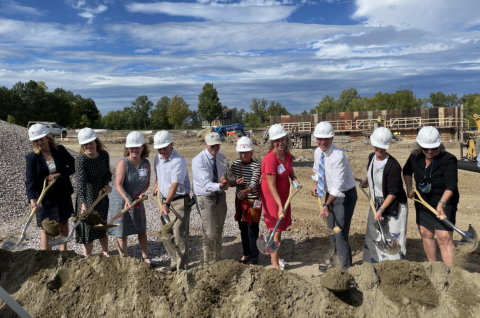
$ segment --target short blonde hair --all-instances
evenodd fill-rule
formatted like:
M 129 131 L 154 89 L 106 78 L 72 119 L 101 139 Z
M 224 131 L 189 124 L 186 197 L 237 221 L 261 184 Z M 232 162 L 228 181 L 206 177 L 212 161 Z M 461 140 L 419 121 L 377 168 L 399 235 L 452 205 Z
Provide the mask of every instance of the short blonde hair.
M 288 134 L 285 136 L 286 140 L 285 153 L 290 153 L 291 148 L 293 148 L 293 145 L 290 137 Z M 268 153 L 273 150 L 274 150 L 274 146 L 273 144 L 274 140 L 268 140 L 266 149 L 266 153 Z M 279 137 L 278 139 L 280 139 Z
M 417 141 L 414 145 L 414 146 L 411 151 L 411 153 L 415 155 L 419 155 L 419 154 L 423 153 L 422 148 L 418 143 Z M 438 155 L 446 152 L 445 144 L 441 143 L 438 150 L 436 155 Z
M 148 145 L 146 143 L 141 146 L 144 146 L 144 150 L 143 150 L 141 155 L 141 159 L 145 159 L 149 157 L 149 153 L 150 151 Z M 126 148 L 124 145 L 124 157 L 128 157 L 130 154 L 129 148 Z
M 94 141 L 96 142 L 96 148 L 98 153 L 100 153 L 106 149 L 106 148 L 102 141 L 97 137 Z M 80 148 L 79 153 L 84 153 L 85 149 L 84 150 L 84 145 L 80 145 Z
M 54 138 L 49 134 L 48 134 L 44 137 L 48 139 L 48 143 L 50 148 L 54 148 L 54 149 L 58 150 L 58 147 Z M 39 149 L 36 145 L 36 143 L 36 142 L 39 139 L 32 141 L 32 143 L 33 149 L 35 154 L 40 154 L 41 152 L 40 147 Z

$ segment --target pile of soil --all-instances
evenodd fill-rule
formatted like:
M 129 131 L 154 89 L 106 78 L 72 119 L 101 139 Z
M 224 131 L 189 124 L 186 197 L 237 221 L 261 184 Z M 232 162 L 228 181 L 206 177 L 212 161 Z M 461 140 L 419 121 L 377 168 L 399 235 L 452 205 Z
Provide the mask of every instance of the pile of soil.
M 0 250 L 0 283 L 32 316 L 39 317 L 277 317 L 436 317 L 475 317 L 479 309 L 480 279 L 479 275 L 437 263 L 420 263 L 401 261 L 389 261 L 373 265 L 368 263 L 352 267 L 340 276 L 350 277 L 349 281 L 353 287 L 343 293 L 332 293 L 321 284 L 321 278 L 311 278 L 284 271 L 247 266 L 231 260 L 219 262 L 213 265 L 196 267 L 187 271 L 166 274 L 151 269 L 141 260 L 116 256 L 109 257 L 97 256 L 85 258 L 72 252 L 45 251 L 29 250 L 13 253 Z M 16 317 L 9 307 L 0 301 L 0 317 Z
M 159 241 L 163 240 L 164 237 L 168 234 L 172 234 L 173 232 L 173 227 L 174 223 L 172 222 L 168 223 L 163 225 L 158 233 L 158 239 Z
M 333 292 L 343 291 L 348 290 L 351 286 L 353 278 L 348 272 L 337 268 L 333 268 L 328 270 L 326 274 L 320 278 L 321 285 Z
M 101 225 L 105 225 L 108 223 L 95 211 L 93 211 L 89 212 L 87 211 L 79 215 L 74 215 L 73 218 L 73 222 L 75 223 L 80 220 L 90 226 Z

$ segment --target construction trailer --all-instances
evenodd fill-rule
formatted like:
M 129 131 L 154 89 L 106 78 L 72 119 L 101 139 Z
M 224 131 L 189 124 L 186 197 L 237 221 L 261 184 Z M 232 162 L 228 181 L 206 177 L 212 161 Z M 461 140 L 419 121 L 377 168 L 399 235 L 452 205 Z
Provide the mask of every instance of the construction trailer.
M 419 130 L 425 126 L 433 126 L 437 128 L 441 135 L 442 141 L 458 141 L 463 142 L 463 132 L 470 127 L 467 119 L 463 119 L 463 105 L 454 107 L 426 108 L 402 110 L 393 110 L 350 112 L 328 113 L 293 115 L 270 116 L 270 125 L 277 124 L 281 124 L 285 127 L 287 131 L 298 130 L 300 132 L 308 132 L 313 133 L 315 125 L 322 121 L 328 121 L 334 128 L 336 136 L 343 136 L 351 141 L 359 141 L 369 138 L 370 134 L 378 127 L 377 117 L 381 115 L 381 125 L 390 129 L 392 132 L 397 131 L 401 133 L 401 138 L 405 140 L 411 139 L 415 139 Z

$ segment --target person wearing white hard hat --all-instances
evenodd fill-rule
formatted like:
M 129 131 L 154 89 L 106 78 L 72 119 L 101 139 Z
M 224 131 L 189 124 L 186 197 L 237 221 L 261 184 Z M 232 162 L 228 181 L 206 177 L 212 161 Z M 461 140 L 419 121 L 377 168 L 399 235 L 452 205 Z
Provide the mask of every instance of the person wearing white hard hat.
M 441 252 L 443 262 L 447 265 L 453 265 L 454 254 L 453 231 L 439 218 L 444 216 L 455 225 L 457 206 L 459 201 L 457 160 L 455 156 L 447 152 L 441 140 L 440 134 L 436 128 L 428 126 L 422 128 L 417 135 L 417 142 L 403 169 L 404 180 L 407 188 L 407 195 L 412 198 L 416 195 L 412 186 L 412 174 L 416 183 L 415 187 L 426 202 L 437 210 L 439 216 L 435 215 L 420 203 L 415 202 L 416 220 L 426 254 L 429 262 L 436 262 L 436 252 L 435 235 Z
M 81 130 L 78 134 L 78 140 L 80 145 L 79 156 L 75 161 L 76 181 L 77 186 L 75 205 L 77 215 L 84 213 L 93 203 L 97 199 L 99 192 L 103 189 L 111 189 L 109 184 L 112 180 L 112 174 L 110 170 L 110 162 L 109 155 L 97 134 L 93 129 L 86 127 Z M 91 256 L 93 249 L 93 242 L 98 239 L 104 255 L 108 257 L 108 238 L 106 230 L 96 229 L 81 222 L 76 229 L 76 243 L 82 244 L 83 252 L 85 256 Z M 94 210 L 105 220 L 107 219 L 109 206 L 109 198 L 105 197 L 95 206 Z
M 222 143 L 220 134 L 212 132 L 205 135 L 205 149 L 192 159 L 193 185 L 193 190 L 202 221 L 202 227 L 204 234 L 204 264 L 212 264 L 218 261 L 222 260 L 222 236 L 227 210 L 226 195 L 225 191 L 229 186 L 228 181 L 224 176 L 224 172 L 219 158 L 226 159 L 226 156 L 219 151 Z
M 142 252 L 142 259 L 152 267 L 154 266 L 148 257 L 147 248 L 146 219 L 145 208 L 143 202 L 133 205 L 131 204 L 135 199 L 143 197 L 150 184 L 150 164 L 148 159 L 149 153 L 149 149 L 142 134 L 136 130 L 127 135 L 124 153 L 124 157 L 118 163 L 116 167 L 116 174 L 115 183 L 110 196 L 110 201 L 108 213 L 108 221 L 125 208 L 129 207 L 129 211 L 116 219 L 113 224 L 119 224 L 119 226 L 112 228 L 107 231 L 108 235 L 117 237 L 119 254 L 122 256 L 128 256 L 128 248 L 127 239 L 129 235 L 138 235 L 139 244 Z
M 68 220 L 74 212 L 71 196 L 74 192 L 69 176 L 75 173 L 75 160 L 63 146 L 57 145 L 54 139 L 49 133 L 48 129 L 43 124 L 36 124 L 31 126 L 28 132 L 34 151 L 26 156 L 26 192 L 32 210 L 37 209 L 36 216 L 37 226 L 41 228 L 43 220 L 48 219 L 59 223 L 60 236 L 68 236 Z M 37 205 L 37 201 L 42 191 L 45 178 L 51 181 L 57 179 L 56 183 L 52 186 L 46 194 L 40 206 Z M 43 229 L 41 231 L 41 244 L 43 250 L 50 250 L 47 245 L 48 241 L 47 235 Z M 61 250 L 66 250 L 67 243 L 60 245 Z
M 274 242 L 281 242 L 281 232 L 286 231 L 292 222 L 291 211 L 291 205 L 284 212 L 284 206 L 289 197 L 290 189 L 290 184 L 289 177 L 296 188 L 300 183 L 295 175 L 292 165 L 292 158 L 290 152 L 292 145 L 290 137 L 284 127 L 280 124 L 274 124 L 269 129 L 269 141 L 266 145 L 267 149 L 267 153 L 262 161 L 261 169 L 263 182 L 261 182 L 261 199 L 264 212 L 264 216 L 267 229 L 273 230 L 278 219 L 283 217 L 274 236 Z M 288 263 L 281 259 L 279 254 L 280 248 L 275 253 L 271 254 L 271 261 L 274 268 L 283 270 L 288 267 Z
M 316 174 L 311 178 L 318 184 L 312 189 L 312 193 L 321 197 L 325 196 L 324 204 L 319 216 L 326 215 L 329 228 L 339 227 L 342 231 L 335 235 L 330 235 L 331 251 L 330 258 L 319 266 L 320 272 L 326 272 L 328 268 L 333 266 L 335 254 L 338 258 L 339 262 L 344 269 L 348 269 L 351 265 L 352 259 L 352 254 L 348 239 L 351 222 L 357 199 L 356 183 L 353 174 L 352 170 L 344 151 L 333 145 L 333 141 L 335 133 L 331 124 L 327 122 L 320 122 L 315 126 L 314 134 L 318 147 L 314 153 L 314 161 L 313 172 Z
M 386 260 L 398 260 L 405 259 L 406 251 L 406 237 L 408 210 L 407 197 L 403 185 L 401 167 L 397 160 L 387 152 L 392 143 L 392 133 L 387 128 L 381 127 L 376 129 L 370 137 L 374 152 L 369 155 L 367 170 L 367 178 L 360 184 L 364 188 L 369 188 L 371 196 L 374 201 L 375 211 L 369 210 L 368 219 L 363 252 L 363 262 L 376 263 Z M 395 255 L 389 255 L 382 252 L 377 246 L 374 241 L 381 241 L 381 233 L 374 227 L 377 220 L 381 220 L 384 230 L 386 239 L 394 239 L 401 245 L 401 251 Z
M 163 206 L 161 208 L 160 215 L 166 215 L 173 224 L 173 233 L 162 237 L 164 245 L 170 257 L 170 265 L 162 269 L 162 272 L 171 272 L 179 270 L 187 270 L 189 258 L 188 250 L 189 226 L 191 208 L 189 204 L 190 198 L 190 183 L 186 160 L 174 149 L 174 140 L 171 134 L 167 131 L 159 131 L 154 137 L 154 148 L 158 150 L 158 154 L 155 158 L 154 165 L 156 176 L 156 182 L 151 194 L 157 195 L 161 194 Z M 165 224 L 164 218 L 160 217 L 164 226 Z
M 239 262 L 245 264 L 258 265 L 259 251 L 256 244 L 259 234 L 259 224 L 261 212 L 261 207 L 257 207 L 260 203 L 260 189 L 261 165 L 252 158 L 254 148 L 253 141 L 248 137 L 244 136 L 237 141 L 236 150 L 239 155 L 239 159 L 234 160 L 231 166 L 233 177 L 230 183 L 230 187 L 237 187 L 236 191 L 235 206 L 236 210 L 235 219 L 238 223 L 241 234 L 242 245 L 243 249 L 243 255 Z M 254 207 L 256 201 L 259 203 Z

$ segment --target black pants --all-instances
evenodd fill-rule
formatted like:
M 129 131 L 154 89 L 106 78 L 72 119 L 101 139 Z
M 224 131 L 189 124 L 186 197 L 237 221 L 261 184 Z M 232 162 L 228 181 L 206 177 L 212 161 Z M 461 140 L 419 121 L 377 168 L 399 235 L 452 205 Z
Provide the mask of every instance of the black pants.
M 246 256 L 250 255 L 250 264 L 254 265 L 258 264 L 259 255 L 259 251 L 256 242 L 259 236 L 259 223 L 252 223 L 251 225 L 247 222 L 241 222 L 241 216 L 242 211 L 239 216 L 238 221 L 241 234 L 242 245 L 243 249 L 243 255 Z
M 357 199 L 357 193 L 356 188 L 353 188 L 343 193 L 346 195 L 343 198 L 337 197 L 333 203 L 333 209 L 330 209 L 327 221 L 329 228 L 333 228 L 335 226 L 339 226 L 341 232 L 335 235 L 329 235 L 330 239 L 332 252 L 336 253 L 343 268 L 347 269 L 351 266 L 352 258 L 351 249 L 348 240 L 351 222 Z M 325 201 L 329 196 L 328 192 Z

